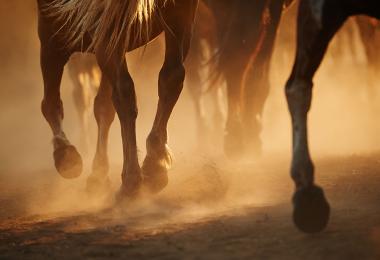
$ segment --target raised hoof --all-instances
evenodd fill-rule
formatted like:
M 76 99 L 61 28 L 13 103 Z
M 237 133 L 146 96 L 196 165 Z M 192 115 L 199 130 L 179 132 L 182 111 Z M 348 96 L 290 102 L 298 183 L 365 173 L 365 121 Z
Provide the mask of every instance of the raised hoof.
M 86 192 L 91 196 L 103 195 L 109 193 L 111 190 L 111 182 L 107 176 L 105 177 L 89 176 L 87 180 L 86 188 Z
M 148 157 L 145 158 L 142 168 L 143 180 L 144 189 L 145 188 L 148 192 L 156 194 L 163 190 L 168 184 L 168 167 L 167 163 Z
M 81 175 L 83 168 L 83 164 L 82 159 L 80 155 L 74 146 L 70 145 L 66 145 L 60 147 L 55 150 L 53 156 L 54 156 L 55 166 L 57 170 L 61 176 L 67 179 L 71 179 L 79 177 Z
M 316 186 L 311 186 L 313 187 L 297 190 L 293 197 L 293 203 L 294 207 L 293 218 L 295 225 L 302 231 L 308 233 L 314 233 L 321 232 L 327 226 L 329 218 L 330 212 L 330 208 L 323 191 L 320 187 Z

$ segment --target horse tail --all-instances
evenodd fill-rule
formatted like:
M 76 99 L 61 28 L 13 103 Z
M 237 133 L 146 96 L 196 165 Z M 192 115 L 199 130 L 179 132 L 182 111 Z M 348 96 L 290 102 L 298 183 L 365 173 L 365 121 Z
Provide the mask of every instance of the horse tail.
M 122 48 L 123 52 L 122 57 L 134 43 L 142 41 L 147 42 L 149 34 L 151 30 L 151 18 L 156 5 L 157 0 L 53 0 L 43 8 L 44 12 L 48 15 L 55 18 L 54 20 L 60 24 L 64 42 L 70 47 L 77 46 L 82 43 L 85 35 L 89 34 L 91 38 L 91 43 L 86 51 L 97 51 L 101 48 L 106 54 L 110 56 L 114 53 L 116 49 Z

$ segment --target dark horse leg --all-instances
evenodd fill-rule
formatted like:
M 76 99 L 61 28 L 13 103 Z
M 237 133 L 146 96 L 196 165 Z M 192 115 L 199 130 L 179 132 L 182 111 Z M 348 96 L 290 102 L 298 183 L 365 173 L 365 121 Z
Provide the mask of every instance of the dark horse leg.
M 105 191 L 109 186 L 109 180 L 107 175 L 109 170 L 109 162 L 107 152 L 108 142 L 108 138 L 110 127 L 114 119 L 115 115 L 115 110 L 112 101 L 112 87 L 110 83 L 106 77 L 102 77 L 100 85 L 94 104 L 94 113 L 98 128 L 98 135 L 96 151 L 92 167 L 92 173 L 89 177 L 87 181 L 87 188 L 90 193 L 98 191 Z
M 253 115 L 252 106 L 252 97 L 260 92 L 260 96 L 266 96 L 265 91 L 256 91 L 261 82 L 257 82 L 251 83 L 263 75 L 258 76 L 254 70 L 253 65 L 260 64 L 257 60 L 265 39 L 267 26 L 264 22 L 268 14 L 269 1 L 236 1 L 236 4 L 230 4 L 234 9 L 234 14 L 231 18 L 230 25 L 224 42 L 221 51 L 219 62 L 227 83 L 227 94 L 228 108 L 224 146 L 225 153 L 228 157 L 235 158 L 245 154 L 248 150 L 247 143 L 245 139 L 245 128 L 258 128 L 257 123 L 254 127 L 254 118 L 258 115 Z M 255 129 L 249 134 L 251 141 L 254 134 L 258 137 L 260 130 Z M 247 83 L 255 86 L 245 89 Z M 262 72 L 261 68 L 257 68 L 257 73 Z
M 64 132 L 62 127 L 63 113 L 63 107 L 60 95 L 60 87 L 63 70 L 68 59 L 68 55 L 63 54 L 52 45 L 48 44 L 48 38 L 42 33 L 40 34 L 41 44 L 41 55 L 40 59 L 41 63 L 41 67 L 44 83 L 44 97 L 42 103 L 42 112 L 45 118 L 48 122 L 52 130 L 54 138 L 53 138 L 55 166 L 59 173 L 66 178 L 74 178 L 79 176 L 82 171 L 82 161 L 81 157 L 74 146 L 71 145 Z M 44 30 L 43 25 L 40 25 L 40 30 Z
M 196 7 L 196 1 L 176 1 L 175 11 L 169 8 L 164 16 L 166 23 L 170 25 L 170 29 L 165 29 L 165 41 L 166 45 L 165 56 L 165 60 L 159 75 L 158 93 L 159 99 L 157 110 L 153 126 L 149 135 L 146 141 L 147 154 L 142 167 L 145 187 L 151 192 L 155 193 L 160 191 L 167 185 L 168 181 L 167 172 L 171 165 L 171 156 L 167 145 L 168 139 L 167 127 L 169 118 L 183 88 L 183 84 L 185 76 L 184 60 L 187 55 L 191 38 Z
M 133 198 L 137 196 L 142 182 L 142 177 L 137 155 L 136 132 L 136 120 L 138 112 L 136 98 L 134 83 L 129 73 L 126 61 L 119 62 L 123 54 L 115 53 L 113 57 L 106 57 L 103 53 L 97 53 L 98 62 L 102 72 L 103 91 L 107 91 L 107 94 L 98 96 L 98 102 L 108 103 L 107 98 L 111 92 L 106 86 L 109 85 L 105 82 L 110 82 L 112 88 L 112 100 L 120 121 L 123 149 L 123 159 L 122 184 L 117 199 L 125 197 Z M 98 122 L 104 120 L 103 128 L 99 124 L 99 130 L 103 132 L 103 136 L 99 136 L 99 140 L 97 154 L 95 158 L 93 166 L 95 171 L 93 175 L 89 180 L 90 183 L 94 178 L 97 182 L 105 176 L 105 169 L 103 164 L 106 160 L 105 149 L 106 149 L 105 138 L 108 133 L 108 127 L 105 125 L 109 125 L 113 116 L 112 109 L 108 108 L 107 111 L 100 112 L 100 110 L 96 112 Z
M 296 60 L 289 80 L 286 85 L 286 94 L 288 105 L 292 120 L 293 144 L 293 156 L 291 168 L 291 174 L 294 181 L 296 190 L 293 199 L 294 209 L 293 218 L 296 225 L 300 230 L 310 233 L 322 231 L 326 226 L 329 218 L 330 210 L 322 189 L 314 184 L 314 167 L 310 157 L 307 138 L 307 114 L 310 108 L 312 96 L 312 79 L 323 58 L 330 40 L 346 19 L 342 12 L 338 12 L 339 7 L 331 6 L 325 6 L 323 16 L 319 18 L 315 11 L 311 6 L 310 1 L 301 1 L 299 9 L 297 47 Z
M 283 3 L 280 1 L 271 1 L 267 8 L 263 11 L 260 34 L 258 38 L 256 49 L 252 55 L 250 64 L 246 69 L 246 71 L 243 82 L 244 86 L 244 90 L 242 112 L 242 117 L 244 128 L 244 136 L 246 143 L 247 152 L 251 152 L 255 155 L 261 155 L 262 146 L 260 136 L 262 125 L 262 115 L 265 102 L 269 93 L 270 84 L 269 80 L 270 64 L 277 32 L 283 8 Z

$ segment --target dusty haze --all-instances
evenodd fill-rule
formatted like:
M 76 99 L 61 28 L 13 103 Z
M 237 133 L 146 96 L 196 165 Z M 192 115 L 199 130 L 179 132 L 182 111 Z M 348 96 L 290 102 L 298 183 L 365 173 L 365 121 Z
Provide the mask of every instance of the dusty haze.
M 292 184 L 288 174 L 291 146 L 290 121 L 283 89 L 293 61 L 294 34 L 279 37 L 272 65 L 271 92 L 265 107 L 263 134 L 264 152 L 263 158 L 256 160 L 250 158 L 237 162 L 232 162 L 223 157 L 221 137 L 216 137 L 216 143 L 204 144 L 205 149 L 198 150 L 193 107 L 186 86 L 175 109 L 169 125 L 170 145 L 174 154 L 174 166 L 170 174 L 170 186 L 153 201 L 144 201 L 139 207 L 126 213 L 136 227 L 146 227 L 149 221 L 137 225 L 133 220 L 139 216 L 160 213 L 160 217 L 150 219 L 154 225 L 164 221 L 174 222 L 218 214 L 238 205 L 270 205 L 284 201 L 288 202 L 291 195 Z M 1 218 L 37 215 L 41 218 L 74 214 L 99 207 L 98 203 L 87 199 L 84 189 L 86 177 L 88 176 L 94 149 L 87 155 L 82 153 L 86 164 L 86 170 L 79 179 L 72 181 L 62 180 L 54 169 L 52 154 L 51 132 L 40 111 L 40 104 L 43 94 L 42 80 L 39 65 L 39 45 L 36 29 L 36 11 L 35 0 L 0 0 L 0 107 L 0 199 L 11 199 L 14 203 L 9 211 L 0 213 Z M 309 138 L 311 151 L 315 158 L 346 155 L 369 154 L 379 149 L 379 122 L 378 118 L 379 104 L 377 96 L 371 94 L 371 103 L 367 96 L 366 63 L 360 41 L 356 38 L 355 45 L 358 51 L 357 59 L 353 60 L 347 49 L 343 50 L 344 56 L 339 59 L 326 58 L 315 79 L 314 98 L 309 120 L 310 132 Z M 135 80 L 139 102 L 138 139 L 141 160 L 145 153 L 145 139 L 152 124 L 157 101 L 157 77 L 162 58 L 158 41 L 148 48 L 141 61 L 138 50 L 132 57 L 132 75 Z M 79 144 L 78 118 L 73 106 L 72 95 L 72 86 L 65 73 L 62 84 L 62 94 L 65 110 L 64 126 L 69 139 L 75 144 Z M 116 189 L 119 185 L 122 159 L 119 123 L 115 119 L 110 137 L 111 178 Z M 287 25 L 280 28 L 280 33 L 286 33 L 286 29 L 294 27 L 294 18 L 291 11 L 284 16 Z M 96 134 L 94 119 L 91 135 L 94 143 Z M 117 220 L 124 212 L 116 212 Z

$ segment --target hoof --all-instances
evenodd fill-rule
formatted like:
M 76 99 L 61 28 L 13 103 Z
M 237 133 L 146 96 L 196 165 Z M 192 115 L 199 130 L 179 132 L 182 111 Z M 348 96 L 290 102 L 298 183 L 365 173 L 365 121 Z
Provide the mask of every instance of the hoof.
M 163 190 L 168 184 L 168 174 L 167 174 L 169 166 L 166 161 L 166 160 L 163 161 L 157 160 L 151 157 L 146 157 L 145 159 L 142 167 L 143 181 L 144 189 L 145 187 L 148 191 L 148 192 L 156 194 Z
M 71 179 L 79 177 L 81 175 L 83 167 L 82 159 L 80 155 L 74 146 L 70 145 L 66 145 L 58 148 L 54 151 L 54 156 L 55 166 L 57 170 L 61 176 L 67 179 Z
M 115 196 L 116 203 L 118 204 L 122 203 L 126 201 L 132 201 L 138 198 L 140 194 L 142 185 L 142 177 L 139 175 L 134 175 L 136 176 L 132 176 L 122 177 L 123 184 L 121 186 Z
M 293 218 L 295 225 L 302 231 L 308 233 L 314 233 L 321 232 L 327 225 L 329 218 L 330 212 L 330 208 L 328 203 L 321 188 L 316 186 L 311 186 L 313 187 L 297 190 L 293 197 L 293 203 L 294 207 Z
M 111 190 L 111 183 L 108 177 L 102 177 L 92 176 L 92 175 L 88 177 L 86 187 L 86 193 L 87 191 L 88 195 L 93 196 L 101 195 L 109 193 Z

